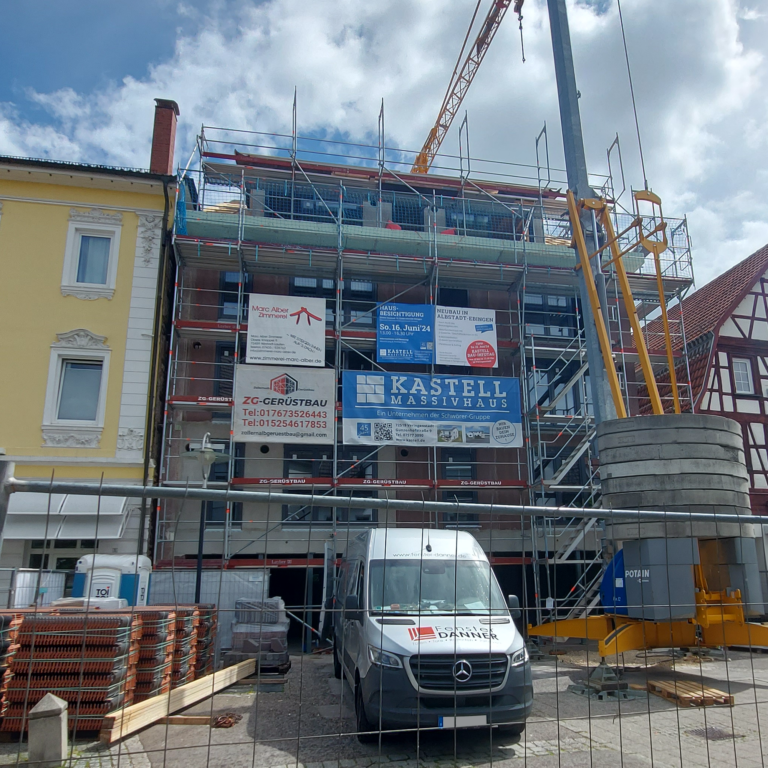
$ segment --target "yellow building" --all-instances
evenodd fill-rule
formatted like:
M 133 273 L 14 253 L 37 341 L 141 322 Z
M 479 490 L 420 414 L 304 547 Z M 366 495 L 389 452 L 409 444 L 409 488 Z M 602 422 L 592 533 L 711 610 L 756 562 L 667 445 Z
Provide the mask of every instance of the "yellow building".
M 145 436 L 162 396 L 162 315 L 164 286 L 173 281 L 168 240 L 175 196 L 175 178 L 172 174 L 177 105 L 157 99 L 150 171 L 133 170 L 41 160 L 0 157 L 0 318 L 3 330 L 0 384 L 0 451 L 16 464 L 16 477 L 141 484 L 154 479 L 154 442 Z M 16 494 L 9 507 L 0 554 L 0 590 L 5 589 L 14 568 L 40 567 L 71 571 L 78 557 L 89 552 L 137 554 L 141 522 L 145 539 L 149 514 L 138 499 L 103 499 L 99 509 L 95 497 L 46 497 L 35 494 Z

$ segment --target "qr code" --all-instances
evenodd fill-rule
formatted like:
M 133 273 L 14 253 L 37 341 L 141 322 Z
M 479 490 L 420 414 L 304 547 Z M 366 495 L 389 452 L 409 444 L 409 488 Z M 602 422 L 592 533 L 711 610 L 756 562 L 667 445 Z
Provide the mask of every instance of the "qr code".
M 373 426 L 374 430 L 374 441 L 380 441 L 385 442 L 393 440 L 393 436 L 392 423 L 386 422 L 374 422 Z

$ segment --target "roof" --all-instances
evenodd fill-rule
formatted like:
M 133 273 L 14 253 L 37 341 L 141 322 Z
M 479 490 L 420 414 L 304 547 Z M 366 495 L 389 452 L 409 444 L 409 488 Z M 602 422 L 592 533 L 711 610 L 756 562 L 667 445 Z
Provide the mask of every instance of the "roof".
M 486 560 L 482 549 L 474 537 L 466 531 L 453 530 L 380 528 L 371 530 L 372 542 L 371 559 L 421 559 L 438 558 Z
M 709 366 L 711 345 L 702 345 L 700 349 L 688 357 L 688 364 L 682 363 L 676 366 L 675 371 L 682 411 L 687 412 L 691 411 L 691 400 L 696 404 L 705 384 L 705 379 Z M 674 413 L 674 405 L 668 368 L 656 376 L 657 385 L 664 413 Z M 645 384 L 641 384 L 638 388 L 638 410 L 641 415 L 649 415 L 653 412 L 648 396 L 648 390 Z M 690 382 L 687 381 L 690 373 Z
M 679 320 L 682 312 L 686 341 L 690 343 L 707 333 L 715 332 L 739 303 L 759 277 L 768 270 L 768 244 L 691 294 L 679 304 L 669 310 L 669 318 L 671 325 Z M 664 348 L 664 339 L 661 319 L 655 319 L 648 324 L 649 347 L 656 349 Z M 673 338 L 673 349 L 683 348 L 683 336 L 675 334 Z
M 31 167 L 42 170 L 46 169 L 64 171 L 86 173 L 92 173 L 153 181 L 169 181 L 174 180 L 175 176 L 154 173 L 140 169 L 95 164 L 22 157 L 0 155 L 0 164 L 22 167 Z

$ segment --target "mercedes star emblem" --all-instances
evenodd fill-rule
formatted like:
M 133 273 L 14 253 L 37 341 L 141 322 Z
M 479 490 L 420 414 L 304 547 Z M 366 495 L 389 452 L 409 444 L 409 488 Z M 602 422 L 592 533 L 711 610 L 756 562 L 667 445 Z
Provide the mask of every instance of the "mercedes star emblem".
M 453 675 L 457 682 L 463 683 L 468 681 L 472 675 L 472 668 L 470 664 L 467 660 L 462 659 L 456 662 L 453 667 Z

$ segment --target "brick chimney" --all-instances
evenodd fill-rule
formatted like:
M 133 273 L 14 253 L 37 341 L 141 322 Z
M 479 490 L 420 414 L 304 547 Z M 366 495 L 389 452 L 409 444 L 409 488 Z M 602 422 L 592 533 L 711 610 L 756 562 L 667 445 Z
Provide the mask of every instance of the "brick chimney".
M 174 155 L 177 117 L 179 113 L 179 107 L 175 101 L 156 98 L 156 103 L 150 165 L 150 172 L 158 174 L 170 175 L 174 174 Z

